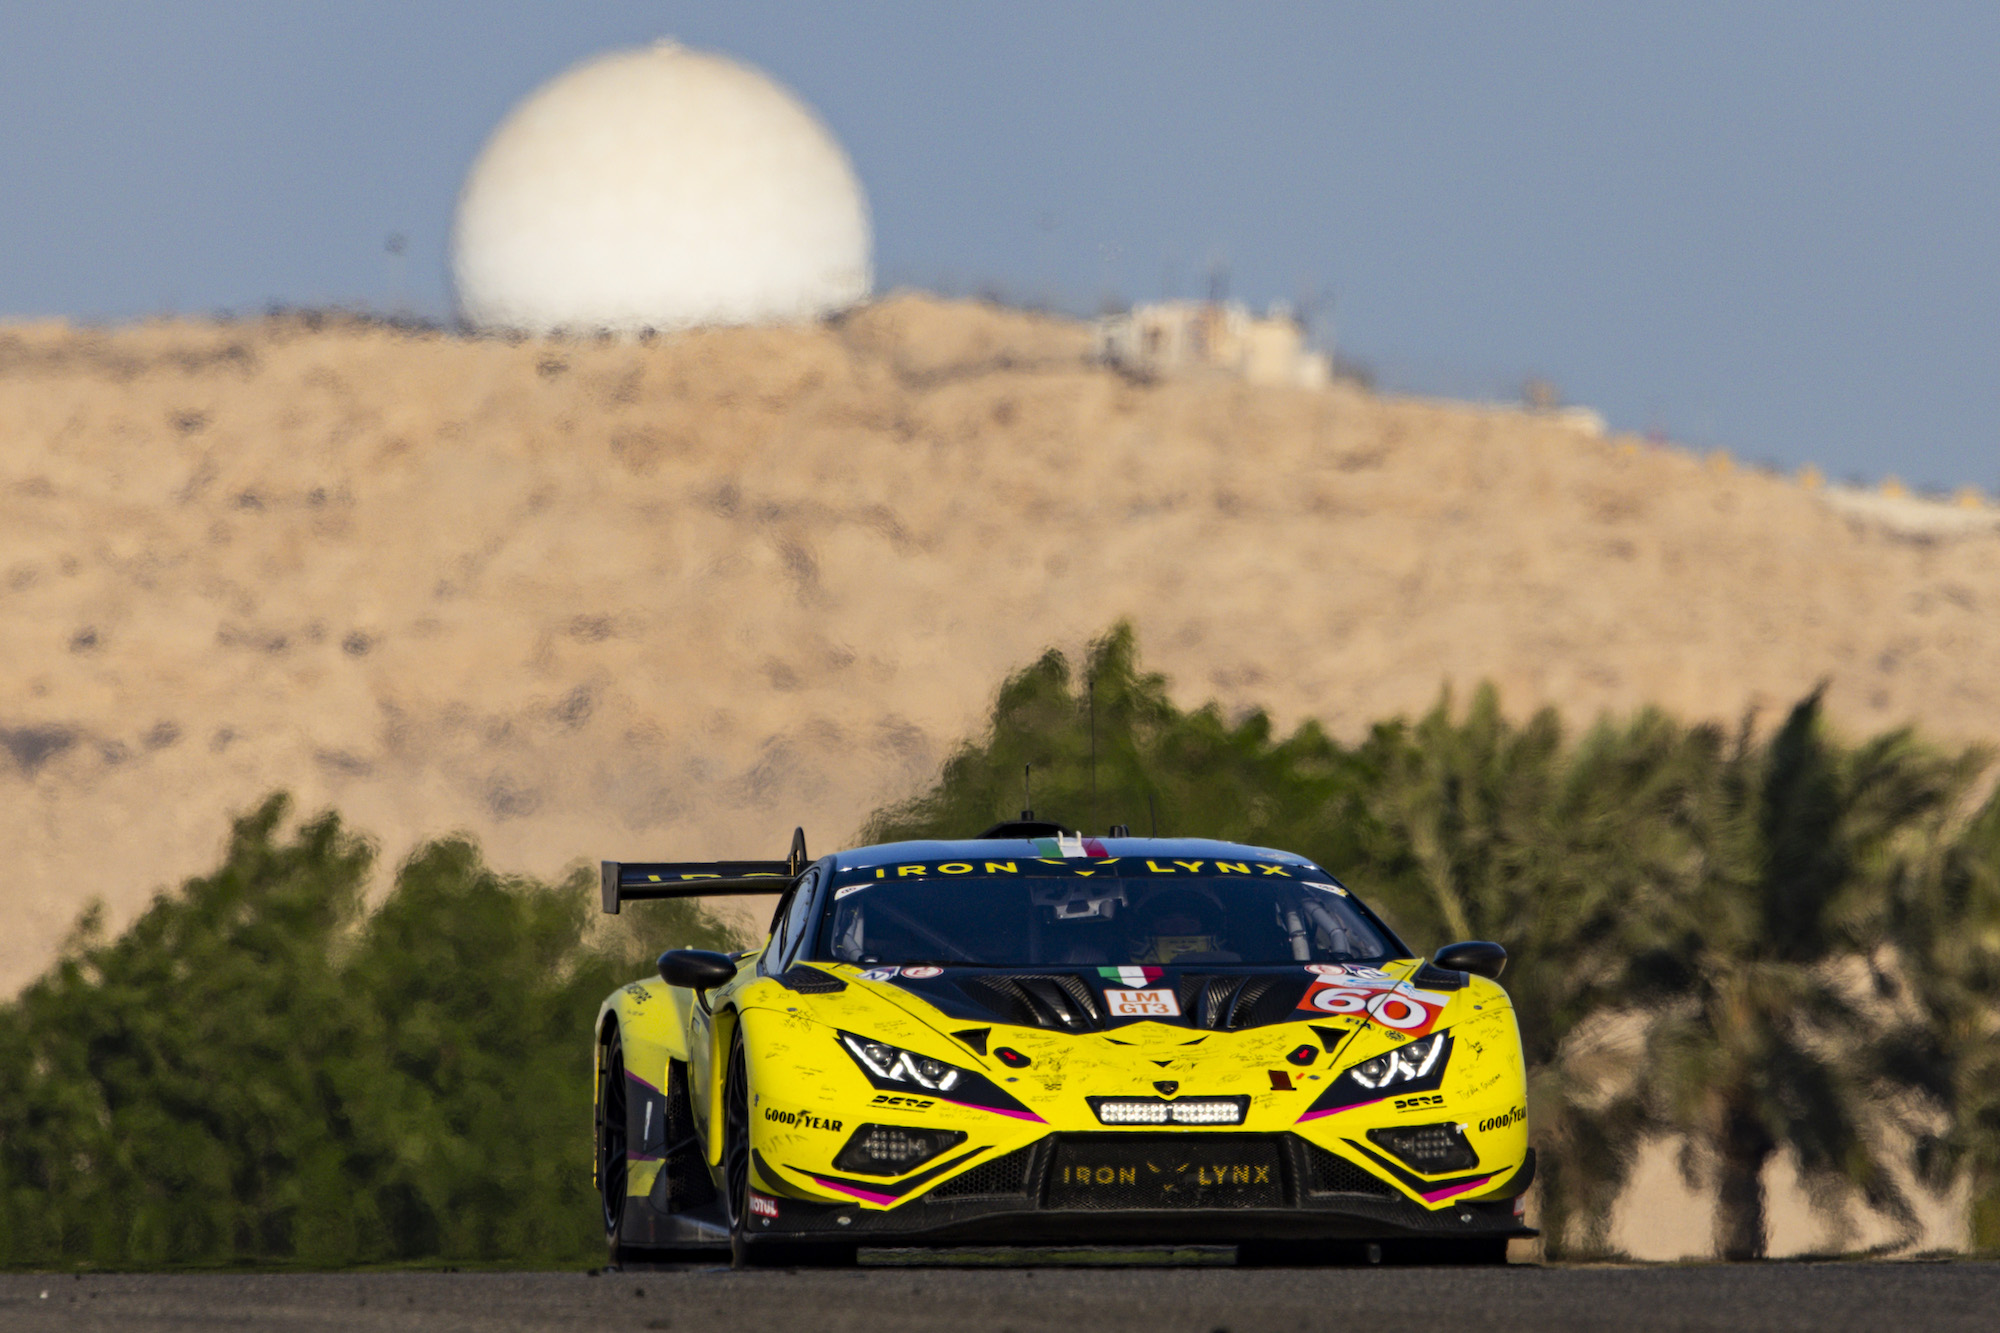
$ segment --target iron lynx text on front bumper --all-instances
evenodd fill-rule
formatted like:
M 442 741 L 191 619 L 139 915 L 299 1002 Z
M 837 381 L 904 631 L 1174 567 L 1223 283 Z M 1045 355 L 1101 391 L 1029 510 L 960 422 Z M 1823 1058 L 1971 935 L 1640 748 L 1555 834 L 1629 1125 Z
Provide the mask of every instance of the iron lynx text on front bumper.
M 1015 825 L 972 840 L 865 847 L 808 863 L 800 837 L 784 863 L 605 865 L 606 908 L 628 898 L 780 890 L 770 942 L 740 959 L 683 951 L 662 956 L 662 977 L 621 988 L 601 1009 L 598 1031 L 598 1181 L 613 1260 L 727 1244 L 738 1262 L 843 1262 L 861 1245 L 1212 1243 L 1340 1250 L 1339 1242 L 1373 1242 L 1450 1257 L 1502 1260 L 1532 1174 L 1521 1045 L 1492 944 L 1453 946 L 1425 964 L 1325 870 L 1291 854 L 1210 841 L 1073 837 L 1049 826 Z

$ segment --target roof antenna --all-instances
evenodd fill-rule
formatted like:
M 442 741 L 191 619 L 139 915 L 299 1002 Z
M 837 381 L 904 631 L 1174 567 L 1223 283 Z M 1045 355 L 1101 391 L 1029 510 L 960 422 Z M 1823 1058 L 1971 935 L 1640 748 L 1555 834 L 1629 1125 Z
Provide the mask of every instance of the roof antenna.
M 1087 684 L 1090 740 L 1090 828 L 1097 828 L 1098 800 L 1097 773 L 1097 739 L 1095 725 L 1094 665 L 1087 675 Z
M 1033 821 L 1035 817 L 1033 812 L 1030 785 L 1030 778 L 1033 764 L 1024 764 L 1024 777 L 1023 781 L 1024 799 L 1024 807 L 1021 812 L 1021 820 L 1026 821 Z

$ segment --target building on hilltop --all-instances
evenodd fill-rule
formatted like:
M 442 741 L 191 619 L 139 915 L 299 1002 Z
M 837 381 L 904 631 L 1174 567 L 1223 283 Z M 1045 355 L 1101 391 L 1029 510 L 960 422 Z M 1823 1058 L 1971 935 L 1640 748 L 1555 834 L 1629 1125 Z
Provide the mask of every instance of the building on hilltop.
M 1311 388 L 1325 387 L 1332 377 L 1329 355 L 1306 348 L 1303 325 L 1286 305 L 1276 303 L 1260 318 L 1239 302 L 1170 301 L 1135 307 L 1127 312 L 1098 319 L 1095 326 L 1095 352 L 1101 361 L 1133 373 L 1159 377 L 1210 370 L 1236 374 L 1250 383 Z

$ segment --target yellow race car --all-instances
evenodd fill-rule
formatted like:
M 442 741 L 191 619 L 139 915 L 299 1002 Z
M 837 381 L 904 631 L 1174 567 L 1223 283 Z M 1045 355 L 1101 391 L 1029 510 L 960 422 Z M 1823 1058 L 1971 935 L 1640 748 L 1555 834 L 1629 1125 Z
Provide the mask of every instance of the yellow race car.
M 613 1264 L 728 1250 L 736 1265 L 852 1262 L 860 1246 L 1237 1244 L 1241 1263 L 1351 1259 L 1504 1262 L 1508 1238 L 1527 1236 L 1521 1206 L 1535 1169 L 1527 1138 L 1524 1059 L 1497 945 L 1471 941 L 1422 962 L 1332 874 L 1293 854 L 1209 840 L 1081 836 L 1024 819 L 967 840 L 881 844 L 808 861 L 801 834 L 784 862 L 603 864 L 604 908 L 637 898 L 780 892 L 769 942 L 740 956 L 681 949 L 661 955 L 660 977 L 628 984 L 604 1002 L 596 1029 L 596 1180 Z

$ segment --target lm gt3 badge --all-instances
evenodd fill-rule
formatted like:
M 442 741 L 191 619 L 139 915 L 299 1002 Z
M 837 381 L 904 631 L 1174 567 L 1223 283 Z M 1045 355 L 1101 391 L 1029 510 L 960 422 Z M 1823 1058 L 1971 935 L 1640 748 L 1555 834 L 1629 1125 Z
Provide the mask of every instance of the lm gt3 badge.
M 1163 987 L 1152 989 L 1128 989 L 1106 988 L 1104 994 L 1108 1013 L 1114 1017 L 1177 1017 L 1181 1014 L 1174 991 L 1170 988 Z

